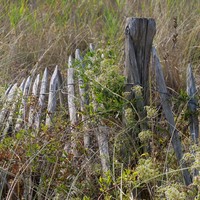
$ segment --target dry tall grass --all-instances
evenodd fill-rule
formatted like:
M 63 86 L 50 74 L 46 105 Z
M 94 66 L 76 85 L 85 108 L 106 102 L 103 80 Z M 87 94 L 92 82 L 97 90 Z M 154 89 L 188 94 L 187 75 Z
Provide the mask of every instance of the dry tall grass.
M 154 41 L 154 45 L 158 49 L 168 86 L 177 94 L 185 87 L 185 72 L 189 61 L 193 64 L 197 85 L 200 86 L 200 0 L 123 0 L 43 0 L 0 0 L 0 95 L 2 95 L 7 86 L 26 77 L 34 67 L 38 65 L 38 72 L 46 67 L 53 71 L 56 64 L 65 72 L 67 65 L 68 56 L 78 47 L 83 53 L 87 51 L 90 42 L 102 49 L 111 48 L 115 55 L 114 64 L 123 71 L 124 61 L 124 29 L 126 17 L 146 17 L 155 19 L 157 26 L 157 31 Z M 131 195 L 140 188 L 151 200 L 172 194 L 179 195 L 180 199 L 184 199 L 184 189 L 188 193 L 195 190 L 181 185 L 180 170 L 173 171 L 177 164 L 172 151 L 168 147 L 170 139 L 168 135 L 167 126 L 163 116 L 153 107 L 156 115 L 155 119 L 149 119 L 149 127 L 157 133 L 143 132 L 154 139 L 152 146 L 153 157 L 144 154 L 137 156 L 138 149 L 133 149 L 133 143 L 126 134 L 129 130 L 124 130 L 119 119 L 109 113 L 94 113 L 91 120 L 103 119 L 110 128 L 110 141 L 113 158 L 112 168 L 113 172 L 112 177 L 108 174 L 107 179 L 100 178 L 100 166 L 92 156 L 88 163 L 92 161 L 92 165 L 87 168 L 87 162 L 83 168 L 78 162 L 75 168 L 70 155 L 63 155 L 63 150 L 66 136 L 69 132 L 68 122 L 64 121 L 62 116 L 57 116 L 55 128 L 49 129 L 44 126 L 38 136 L 34 137 L 30 130 L 22 130 L 13 138 L 8 137 L 0 145 L 0 155 L 1 171 L 6 170 L 8 182 L 5 191 L 0 189 L 0 199 L 3 195 L 7 199 L 28 195 L 24 191 L 36 191 L 39 199 L 57 199 L 64 199 L 101 199 L 112 196 L 118 198 L 131 199 Z M 187 103 L 178 99 L 172 103 L 176 111 L 176 123 L 184 143 L 184 149 L 188 150 L 189 143 L 189 136 L 188 125 L 182 112 L 186 111 Z M 98 72 L 100 87 L 106 80 L 111 89 L 118 84 L 110 80 L 110 75 L 105 66 L 101 66 L 102 74 Z M 130 146 L 126 145 L 129 157 L 121 158 L 116 146 L 121 139 Z M 158 174 L 165 164 L 166 154 L 168 155 L 169 165 L 169 175 Z M 133 162 L 135 168 L 131 165 L 125 166 L 120 160 L 127 159 L 129 163 Z M 112 97 L 108 96 L 108 107 L 113 104 Z M 88 153 L 80 144 L 80 152 Z M 93 149 L 98 150 L 97 145 L 94 141 Z M 138 156 L 138 164 L 132 161 Z M 82 135 L 82 127 L 77 127 Z M 86 179 L 85 171 L 90 173 Z M 103 88 L 96 87 L 98 92 Z M 151 106 L 158 105 L 154 101 Z M 131 123 L 138 124 L 132 119 Z M 27 183 L 31 185 L 22 184 L 21 182 Z M 94 151 L 94 157 L 98 154 Z M 35 179 L 30 182 L 30 178 Z M 25 189 L 20 187 L 30 187 Z
M 199 48 L 200 38 L 199 34 L 200 30 L 200 23 L 199 16 L 200 2 L 196 0 L 191 1 L 183 0 L 174 1 L 170 0 L 165 1 L 159 0 L 154 1 L 146 0 L 124 1 L 114 0 L 110 1 L 102 0 L 83 0 L 85 1 L 77 0 L 71 1 L 57 0 L 59 1 L 49 0 L 43 1 L 35 0 L 25 1 L 27 0 L 9 1 L 1 0 L 0 5 L 1 18 L 0 27 L 0 65 L 1 73 L 0 80 L 1 86 L 27 75 L 38 61 L 41 69 L 47 66 L 52 67 L 57 64 L 62 67 L 66 65 L 69 54 L 77 48 L 84 50 L 88 47 L 88 43 L 91 42 L 95 44 L 104 45 L 111 42 L 119 55 L 119 62 L 123 56 L 124 28 L 125 20 L 127 16 L 140 17 L 150 17 L 155 18 L 157 25 L 157 32 L 154 44 L 159 50 L 164 65 L 166 69 L 166 76 L 171 86 L 178 87 L 180 76 L 184 76 L 185 67 L 189 61 L 195 64 L 197 70 L 200 52 Z

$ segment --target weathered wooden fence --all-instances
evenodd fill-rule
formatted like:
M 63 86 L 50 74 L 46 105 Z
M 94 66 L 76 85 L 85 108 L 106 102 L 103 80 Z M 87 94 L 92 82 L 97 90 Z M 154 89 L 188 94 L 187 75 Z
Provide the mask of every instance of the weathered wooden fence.
M 51 77 L 50 77 L 48 68 L 45 69 L 41 79 L 39 74 L 30 76 L 20 84 L 16 83 L 10 86 L 5 93 L 5 101 L 0 114 L 0 124 L 2 133 L 1 138 L 2 139 L 8 134 L 12 135 L 23 129 L 31 129 L 36 136 L 42 125 L 49 127 L 54 126 L 54 118 L 57 111 L 58 107 L 68 110 L 69 118 L 70 125 L 71 135 L 71 141 L 66 142 L 65 150 L 71 153 L 76 157 L 78 157 L 77 146 L 77 138 L 80 137 L 76 131 L 76 127 L 78 120 L 84 124 L 84 132 L 83 139 L 85 148 L 88 149 L 90 145 L 90 136 L 87 131 L 87 122 L 85 112 L 85 108 L 88 103 L 87 96 L 85 92 L 86 88 L 84 85 L 83 78 L 80 74 L 76 83 L 75 78 L 75 69 L 73 65 L 73 60 L 72 56 L 69 56 L 67 73 L 67 77 L 62 77 L 58 66 L 56 66 Z M 110 168 L 110 164 L 107 134 L 107 129 L 103 126 L 99 126 L 95 129 L 97 141 L 98 141 L 100 157 L 102 165 L 102 169 L 105 174 Z M 75 53 L 75 60 L 77 60 L 79 64 L 78 68 L 83 67 L 80 51 L 77 49 Z M 81 117 L 77 118 L 77 110 L 81 110 Z M 93 50 L 93 45 L 89 45 L 92 52 Z M 78 85 L 78 90 L 75 90 L 75 85 Z M 79 103 L 77 103 L 77 99 L 79 99 Z M 81 107 L 77 107 L 78 104 Z
M 20 84 L 16 83 L 10 86 L 5 93 L 5 100 L 0 113 L 1 139 L 2 141 L 8 134 L 12 135 L 22 129 L 32 129 L 36 135 L 42 124 L 50 127 L 54 125 L 54 117 L 58 107 L 67 109 L 69 113 L 69 118 L 70 126 L 71 136 L 70 141 L 66 141 L 66 151 L 70 151 L 76 157 L 80 156 L 77 150 L 77 145 L 76 141 L 78 136 L 75 129 L 77 122 L 77 110 L 81 110 L 81 120 L 84 125 L 85 131 L 83 136 L 84 146 L 87 150 L 90 145 L 90 135 L 87 129 L 87 116 L 85 110 L 89 102 L 86 93 L 87 87 L 79 73 L 77 83 L 75 81 L 75 70 L 73 66 L 73 61 L 72 56 L 69 56 L 67 75 L 65 78 L 61 73 L 57 65 L 51 77 L 48 69 L 46 68 L 42 76 L 39 74 L 30 76 Z M 149 104 L 149 97 L 150 93 L 149 86 L 149 67 L 151 52 L 153 53 L 152 60 L 155 72 L 157 86 L 164 114 L 168 123 L 171 136 L 171 142 L 176 156 L 182 171 L 185 184 L 189 185 L 192 181 L 191 175 L 182 161 L 183 155 L 182 145 L 171 108 L 169 94 L 165 82 L 160 61 L 155 49 L 152 50 L 152 44 L 156 29 L 154 19 L 132 18 L 128 18 L 126 23 L 125 36 L 125 75 L 127 79 L 126 86 L 126 92 L 129 93 L 127 100 L 130 101 L 134 99 L 136 103 L 136 107 L 141 131 L 148 129 L 148 121 L 146 121 L 146 113 L 144 107 Z M 197 101 L 195 97 L 197 92 L 191 65 L 189 65 L 187 72 L 187 92 L 189 97 L 188 108 L 191 112 L 190 119 L 190 130 L 193 143 L 198 144 L 199 125 L 197 113 Z M 108 135 L 108 127 L 100 123 L 96 129 L 96 136 L 98 143 L 102 167 L 104 173 L 110 170 L 110 161 Z M 75 51 L 75 59 L 79 61 L 78 68 L 84 68 L 79 50 Z M 139 85 L 142 89 L 142 93 L 135 93 L 133 87 Z M 79 90 L 75 90 L 75 84 L 78 85 Z M 93 47 L 90 44 L 90 50 L 93 51 Z M 78 97 L 80 103 L 76 103 Z

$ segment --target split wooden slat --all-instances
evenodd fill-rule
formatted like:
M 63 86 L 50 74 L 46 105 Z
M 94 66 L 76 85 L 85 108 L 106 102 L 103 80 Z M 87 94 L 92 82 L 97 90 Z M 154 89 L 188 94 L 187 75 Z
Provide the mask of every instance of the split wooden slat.
M 67 77 L 68 95 L 68 103 L 69 115 L 71 126 L 71 131 L 72 135 L 71 140 L 71 144 L 72 152 L 75 157 L 78 155 L 77 148 L 76 140 L 77 138 L 77 134 L 74 130 L 75 126 L 77 122 L 76 110 L 75 101 L 75 90 L 74 73 L 74 68 L 72 68 L 72 56 L 69 56 L 68 65 Z
M 19 131 L 22 126 L 22 124 L 26 124 L 27 118 L 27 102 L 30 90 L 30 87 L 32 79 L 31 76 L 29 76 L 26 81 L 23 91 L 21 106 L 20 107 L 18 117 L 16 123 L 15 130 L 16 132 Z
M 58 83 L 58 66 L 56 66 L 56 67 L 51 78 L 49 88 L 49 94 L 48 101 L 47 112 L 46 121 L 46 125 L 49 126 L 52 124 L 53 120 L 54 113 L 56 109 L 57 99 Z
M 39 96 L 38 105 L 37 111 L 35 117 L 35 122 L 34 122 L 36 130 L 39 130 L 41 121 L 42 112 L 44 111 L 45 105 L 45 100 L 47 96 L 48 84 L 48 70 L 49 69 L 45 68 L 42 79 L 40 88 L 40 92 Z
M 39 84 L 40 80 L 40 76 L 39 73 L 35 79 L 34 83 L 33 84 L 31 97 L 30 101 L 30 105 L 31 103 L 28 117 L 28 126 L 31 127 L 33 125 L 35 113 L 37 99 L 38 93 Z
M 69 67 L 68 70 L 67 78 L 68 92 L 68 104 L 69 112 L 70 122 L 74 125 L 76 124 L 77 120 L 76 115 L 75 98 L 75 91 L 74 74 L 74 68 L 72 68 L 72 58 L 71 56 L 69 57 L 68 66 Z
M 170 128 L 171 139 L 172 145 L 174 149 L 176 157 L 178 161 L 182 171 L 184 180 L 186 185 L 188 185 L 192 183 L 192 181 L 189 173 L 187 169 L 185 164 L 182 162 L 183 154 L 182 147 L 178 132 L 176 128 L 176 127 L 173 114 L 171 108 L 169 100 L 169 96 L 165 82 L 162 70 L 162 66 L 161 65 L 158 57 L 155 48 L 153 48 L 153 63 L 155 67 L 156 80 L 158 89 L 160 96 L 163 111 L 165 115 L 165 116 Z

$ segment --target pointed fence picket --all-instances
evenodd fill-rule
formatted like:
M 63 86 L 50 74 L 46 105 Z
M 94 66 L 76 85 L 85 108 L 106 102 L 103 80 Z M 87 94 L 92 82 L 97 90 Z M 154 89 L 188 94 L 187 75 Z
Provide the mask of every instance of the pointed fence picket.
M 47 108 L 46 125 L 49 126 L 51 125 L 53 121 L 53 117 L 56 109 L 57 99 L 57 94 L 59 90 L 60 90 L 62 85 L 61 76 L 59 74 L 58 66 L 56 66 L 56 67 L 50 81 L 49 90 L 48 104 Z
M 33 84 L 32 92 L 30 102 L 31 102 L 28 118 L 28 125 L 30 128 L 33 124 L 34 117 L 35 113 L 35 109 L 38 93 L 38 91 L 40 79 L 40 75 L 38 74 Z
M 39 96 L 38 105 L 36 106 L 38 106 L 35 117 L 34 126 L 37 129 L 35 130 L 39 130 L 41 122 L 42 112 L 44 111 L 45 105 L 45 100 L 47 96 L 48 79 L 48 70 L 49 69 L 45 68 L 42 79 L 41 84 L 41 86 Z

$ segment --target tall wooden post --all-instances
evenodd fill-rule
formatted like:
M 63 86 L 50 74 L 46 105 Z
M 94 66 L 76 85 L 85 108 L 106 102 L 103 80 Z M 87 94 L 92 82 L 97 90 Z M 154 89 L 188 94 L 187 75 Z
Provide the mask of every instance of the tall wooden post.
M 125 91 L 127 95 L 127 100 L 130 101 L 134 100 L 135 105 L 137 112 L 137 120 L 139 125 L 138 130 L 141 131 L 147 130 L 148 126 L 146 120 L 143 120 L 146 118 L 146 114 L 144 106 L 149 104 L 150 89 L 149 88 L 149 65 L 152 45 L 153 39 L 156 32 L 156 25 L 154 19 L 140 18 L 127 18 L 126 22 L 125 35 L 125 68 L 126 86 Z M 136 135 L 135 133 L 132 137 L 137 140 L 138 131 Z M 145 151 L 149 151 L 149 144 L 148 147 L 143 149 Z
M 143 89 L 143 96 L 144 102 L 142 104 L 147 105 L 149 101 L 149 64 L 153 38 L 156 32 L 156 25 L 154 19 L 140 18 L 127 18 L 125 32 L 125 74 L 127 78 L 126 92 L 131 92 L 129 99 L 133 98 L 133 93 L 131 89 L 132 87 L 136 85 L 140 85 Z

